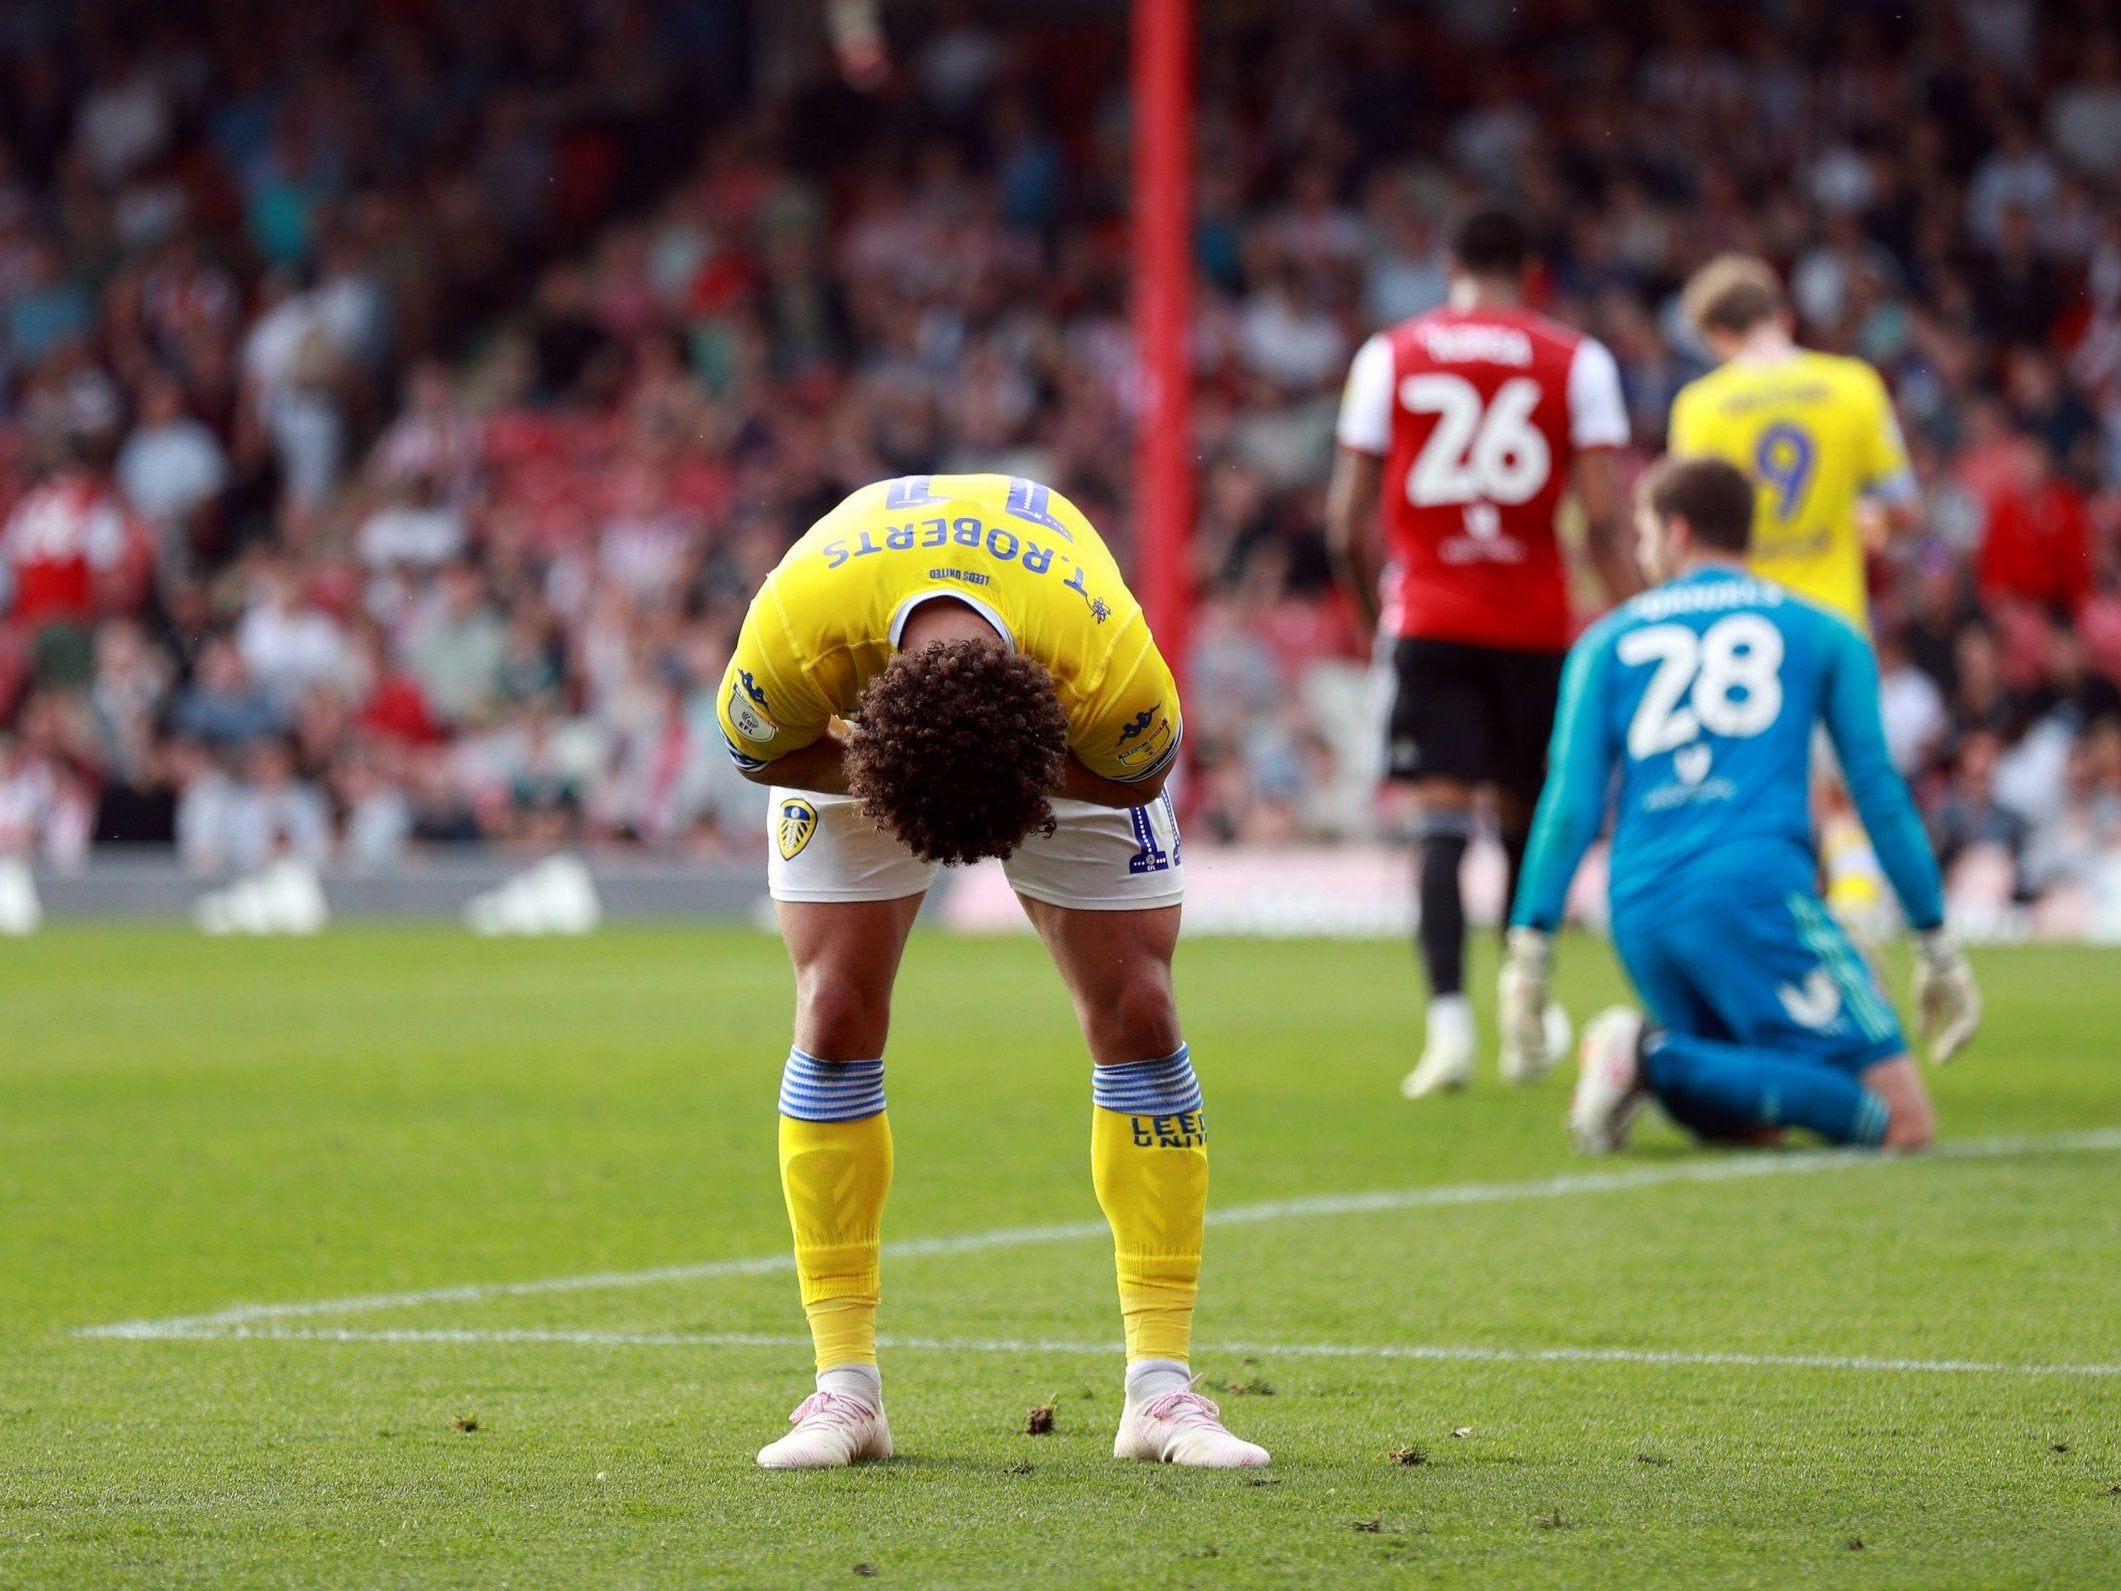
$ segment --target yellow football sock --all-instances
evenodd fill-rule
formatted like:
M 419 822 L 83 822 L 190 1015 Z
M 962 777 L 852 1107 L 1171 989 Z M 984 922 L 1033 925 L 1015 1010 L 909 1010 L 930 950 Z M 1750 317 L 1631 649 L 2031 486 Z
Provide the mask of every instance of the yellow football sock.
M 1096 1195 L 1114 1234 L 1118 1284 L 1129 1361 L 1153 1357 L 1187 1363 L 1200 1266 L 1209 1163 L 1199 1093 L 1185 1049 L 1161 1060 L 1096 1069 L 1091 1164 Z
M 880 1298 L 880 1227 L 893 1172 L 893 1150 L 887 1115 L 879 1113 L 852 1121 L 816 1121 L 779 1117 L 779 1156 L 783 1191 L 790 1216 L 802 1300 L 812 1335 L 818 1370 L 852 1364 L 876 1365 L 876 1314 Z

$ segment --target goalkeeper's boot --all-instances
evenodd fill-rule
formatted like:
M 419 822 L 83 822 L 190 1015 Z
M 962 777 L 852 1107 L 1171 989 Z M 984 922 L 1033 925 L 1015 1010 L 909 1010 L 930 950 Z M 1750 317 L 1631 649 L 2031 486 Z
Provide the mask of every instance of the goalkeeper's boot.
M 808 1469 L 842 1467 L 860 1461 L 888 1459 L 894 1448 L 883 1409 L 851 1394 L 820 1391 L 805 1399 L 789 1418 L 795 1430 L 758 1451 L 757 1462 L 760 1467 L 780 1469 Z
M 1401 1082 L 1402 1097 L 1414 1101 L 1436 1092 L 1462 1090 L 1472 1079 L 1475 1064 L 1476 1036 L 1470 1003 L 1463 994 L 1437 996 L 1429 1002 L 1425 1047 L 1416 1068 Z
M 1114 1457 L 1203 1468 L 1265 1467 L 1271 1462 L 1266 1449 L 1236 1437 L 1221 1424 L 1219 1405 L 1190 1389 L 1162 1394 L 1141 1405 L 1131 1405 L 1124 1409 L 1114 1447 Z
M 1601 1012 L 1587 1024 L 1578 1056 L 1579 1073 L 1566 1122 L 1576 1150 L 1584 1154 L 1614 1153 L 1626 1148 L 1633 1120 L 1647 1096 L 1641 1056 L 1644 1021 L 1639 1011 L 1616 1005 Z

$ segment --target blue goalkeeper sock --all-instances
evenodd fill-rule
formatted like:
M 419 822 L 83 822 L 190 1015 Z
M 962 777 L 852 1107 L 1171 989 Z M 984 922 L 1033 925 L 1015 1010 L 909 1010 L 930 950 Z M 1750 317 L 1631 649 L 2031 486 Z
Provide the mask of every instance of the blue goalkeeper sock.
M 1673 1033 L 1655 1033 L 1644 1046 L 1645 1071 L 1654 1094 L 1674 1120 L 1707 1139 L 1741 1140 L 1762 1127 L 1802 1127 L 1836 1144 L 1876 1145 L 1883 1140 L 1889 1118 L 1886 1103 L 1851 1077 L 1827 1065 L 1795 1059 L 1788 1054 Z

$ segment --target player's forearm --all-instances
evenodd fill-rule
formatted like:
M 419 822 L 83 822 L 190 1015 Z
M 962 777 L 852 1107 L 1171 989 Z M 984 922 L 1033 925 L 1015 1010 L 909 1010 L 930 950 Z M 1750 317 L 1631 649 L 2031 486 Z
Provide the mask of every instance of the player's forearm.
M 1559 927 L 1576 870 L 1604 823 L 1613 757 L 1600 732 L 1595 705 L 1604 679 L 1606 653 L 1600 645 L 1586 639 L 1570 651 L 1560 689 L 1564 706 L 1558 716 L 1549 750 L 1547 779 L 1537 804 L 1515 900 L 1508 906 L 1509 925 L 1552 931 Z
M 1595 572 L 1610 602 L 1617 605 L 1643 590 L 1643 578 L 1634 554 L 1617 525 L 1602 528 L 1594 526 L 1588 539 L 1588 553 Z
M 1930 929 L 1942 922 L 1943 906 L 1939 868 L 1907 784 L 1892 764 L 1881 717 L 1877 668 L 1869 647 L 1850 631 L 1843 631 L 1825 716 L 1829 737 L 1841 766 L 1843 780 L 1880 864 L 1913 927 Z
M 1381 616 L 1379 596 L 1381 572 L 1369 540 L 1358 523 L 1352 522 L 1353 511 L 1348 504 L 1336 500 L 1327 509 L 1327 541 L 1338 580 L 1351 601 L 1366 635 L 1375 633 Z
M 1060 786 L 1053 792 L 1057 797 L 1115 809 L 1129 809 L 1147 804 L 1159 795 L 1169 775 L 1169 767 L 1138 783 L 1117 781 L 1095 773 L 1071 754 L 1067 760 Z
M 1891 500 L 1874 497 L 1860 500 L 1856 508 L 1856 526 L 1866 553 L 1881 554 L 1896 542 L 1912 537 L 1920 527 L 1920 507 L 1915 501 Z
M 1602 771 L 1588 767 L 1567 742 L 1565 733 L 1558 736 L 1549 778 L 1536 809 L 1514 900 L 1504 905 L 1507 924 L 1556 932 L 1565 914 L 1567 895 L 1582 859 L 1603 823 L 1606 780 Z
M 829 729 L 819 740 L 770 761 L 759 768 L 744 770 L 745 777 L 756 783 L 831 795 L 848 794 L 848 782 L 844 763 L 845 741 Z
M 1515 899 L 1505 905 L 1508 926 L 1532 928 L 1551 933 L 1558 930 L 1565 914 L 1568 891 L 1580 862 L 1596 833 L 1592 824 L 1573 825 L 1565 818 L 1537 823 L 1530 840 Z
M 1628 530 L 1627 515 L 1620 486 L 1616 453 L 1605 448 L 1582 453 L 1575 464 L 1574 481 L 1576 495 L 1586 521 L 1586 546 L 1589 559 L 1609 601 L 1616 606 L 1641 590 L 1644 583 Z
M 1336 458 L 1328 489 L 1325 513 L 1327 541 L 1339 578 L 1356 608 L 1366 633 L 1374 633 L 1380 617 L 1379 595 L 1381 570 L 1375 547 L 1382 466 L 1382 461 L 1344 449 Z
M 1944 921 L 1941 879 L 1937 862 L 1905 784 L 1889 766 L 1861 772 L 1843 765 L 1851 797 L 1873 849 L 1910 925 L 1918 930 L 1934 929 Z
M 1827 723 L 1849 795 L 1878 860 L 1910 924 L 1921 931 L 1935 927 L 1943 921 L 1942 885 L 1938 864 L 1907 785 L 1892 764 L 1874 704 L 1860 712 L 1842 700 L 1834 704 L 1838 710 Z
M 1341 583 L 1352 601 L 1364 635 L 1375 634 L 1381 619 L 1381 608 L 1378 597 L 1381 573 L 1362 548 L 1336 544 L 1334 548 L 1334 563 Z

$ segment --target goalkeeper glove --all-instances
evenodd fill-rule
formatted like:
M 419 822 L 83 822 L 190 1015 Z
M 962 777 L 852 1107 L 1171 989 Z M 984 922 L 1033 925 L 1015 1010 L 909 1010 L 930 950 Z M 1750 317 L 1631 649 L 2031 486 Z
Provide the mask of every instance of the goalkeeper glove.
M 1919 1032 L 1928 1043 L 1931 1063 L 1941 1065 L 1951 1060 L 1974 1035 L 1982 1015 L 1981 996 L 1966 959 L 1947 928 L 1939 927 L 1916 935 L 1917 962 L 1913 981 L 1913 997 Z
M 1544 1075 L 1550 1066 L 1545 1020 L 1552 953 L 1552 935 L 1537 928 L 1518 927 L 1508 930 L 1505 954 L 1498 980 L 1498 994 L 1502 1076 L 1513 1081 L 1534 1082 Z

